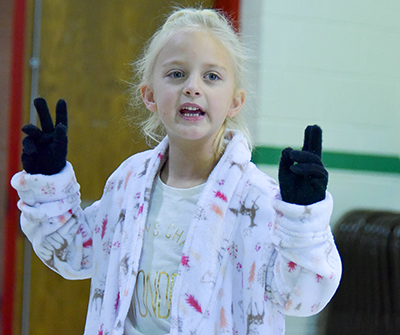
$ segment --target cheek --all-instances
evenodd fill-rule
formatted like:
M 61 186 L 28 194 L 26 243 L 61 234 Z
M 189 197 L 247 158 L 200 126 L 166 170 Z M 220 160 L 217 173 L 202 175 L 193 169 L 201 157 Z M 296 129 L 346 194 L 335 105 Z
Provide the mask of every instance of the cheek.
M 167 112 L 169 111 L 164 108 L 160 108 L 158 112 L 159 112 L 159 115 L 162 120 L 168 119 L 167 118 L 167 117 L 170 113 Z
M 158 100 L 158 104 L 166 105 L 170 106 L 175 103 L 176 98 L 175 100 L 176 94 L 171 90 L 167 90 L 169 91 L 165 91 L 160 95 Z
M 171 98 L 167 97 L 163 97 L 165 98 L 161 101 L 159 101 L 158 107 L 159 118 L 160 116 L 161 120 L 168 122 L 167 120 L 171 119 L 175 114 L 175 105 Z

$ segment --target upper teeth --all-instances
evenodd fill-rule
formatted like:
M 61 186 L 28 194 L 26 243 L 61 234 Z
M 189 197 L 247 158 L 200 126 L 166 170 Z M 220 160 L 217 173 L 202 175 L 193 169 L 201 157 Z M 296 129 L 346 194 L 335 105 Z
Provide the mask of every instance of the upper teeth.
M 183 109 L 192 111 L 196 111 L 200 109 L 199 108 L 193 107 L 187 106 L 189 107 L 183 107 Z

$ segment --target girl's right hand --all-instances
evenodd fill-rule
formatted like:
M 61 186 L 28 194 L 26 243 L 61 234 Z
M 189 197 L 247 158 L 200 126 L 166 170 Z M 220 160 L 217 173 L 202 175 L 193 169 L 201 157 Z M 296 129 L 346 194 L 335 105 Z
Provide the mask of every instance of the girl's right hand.
M 40 119 L 41 129 L 34 125 L 30 124 L 23 126 L 22 131 L 27 135 L 22 142 L 23 146 L 23 150 L 21 158 L 23 167 L 25 171 L 31 174 L 38 174 L 51 175 L 59 172 L 66 166 L 67 146 L 68 142 L 67 135 L 67 109 L 66 102 L 61 99 L 57 102 L 56 109 L 56 122 L 54 126 L 46 101 L 42 98 L 35 98 L 34 104 Z

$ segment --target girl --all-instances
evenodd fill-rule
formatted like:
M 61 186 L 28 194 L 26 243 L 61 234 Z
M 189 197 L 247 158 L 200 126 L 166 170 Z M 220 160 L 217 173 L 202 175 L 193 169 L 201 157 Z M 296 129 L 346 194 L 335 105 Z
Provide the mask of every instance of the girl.
M 341 264 L 329 225 L 332 203 L 331 195 L 326 191 L 328 176 L 321 162 L 321 129 L 317 126 L 307 127 L 303 151 L 284 149 L 280 163 L 279 186 L 250 162 L 249 135 L 239 115 L 245 100 L 245 92 L 242 87 L 244 58 L 238 37 L 227 20 L 217 12 L 209 9 L 182 9 L 174 12 L 151 40 L 142 59 L 136 63 L 141 81 L 137 89 L 151 116 L 143 123 L 143 131 L 153 139 L 163 138 L 156 148 L 130 157 L 111 176 L 106 184 L 102 198 L 83 211 L 80 207 L 79 189 L 71 164 L 66 161 L 67 136 L 67 115 L 65 101 L 59 100 L 56 109 L 57 119 L 54 127 L 45 101 L 41 98 L 34 100 L 43 130 L 27 124 L 22 130 L 28 135 L 24 140 L 22 159 L 24 170 L 13 177 L 12 183 L 20 195 L 21 223 L 37 254 L 51 268 L 67 279 L 91 278 L 91 289 L 85 334 L 284 334 L 284 315 L 308 316 L 319 312 L 328 302 L 337 288 L 341 274 Z

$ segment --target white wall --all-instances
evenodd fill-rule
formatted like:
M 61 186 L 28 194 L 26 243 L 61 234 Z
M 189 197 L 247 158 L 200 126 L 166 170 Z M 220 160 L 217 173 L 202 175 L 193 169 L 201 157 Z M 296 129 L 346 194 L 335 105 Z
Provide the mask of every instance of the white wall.
M 382 2 L 361 0 L 334 1 L 308 0 L 303 1 L 293 0 L 279 1 L 267 0 L 243 0 L 243 13 L 247 15 L 246 6 L 259 7 L 255 14 L 257 20 L 251 20 L 252 23 L 258 22 L 259 60 L 258 68 L 260 79 L 257 89 L 260 98 L 259 107 L 262 112 L 258 141 L 263 144 L 276 145 L 298 144 L 296 134 L 301 133 L 306 123 L 318 122 L 325 128 L 325 148 L 337 150 L 390 154 L 394 152 L 399 153 L 399 134 L 400 52 L 400 2 L 393 0 Z M 249 20 L 243 19 L 244 25 Z
M 249 121 L 257 144 L 264 146 L 301 148 L 304 128 L 309 124 L 319 124 L 323 129 L 324 140 L 323 145 L 324 150 L 360 154 L 370 154 L 400 156 L 400 0 L 377 1 L 369 0 L 242 0 L 242 25 L 245 43 L 255 50 L 255 58 L 251 64 L 252 79 L 254 94 L 251 98 L 250 115 L 257 115 L 253 112 L 258 108 L 259 114 Z M 400 174 L 376 173 L 331 169 L 328 189 L 333 194 L 335 203 L 333 222 L 350 209 L 357 208 L 387 209 L 400 211 Z M 311 321 L 288 321 L 288 334 L 313 334 L 312 328 L 305 325 Z M 259 166 L 273 177 L 277 177 L 277 166 Z
M 255 52 L 256 56 L 251 65 L 255 95 L 250 97 L 252 116 L 256 115 L 250 122 L 258 145 L 301 148 L 305 125 L 318 123 L 324 130 L 323 150 L 361 154 L 400 155 L 400 2 L 396 0 L 381 2 L 369 0 L 285 0 L 281 1 L 267 0 L 242 0 L 242 20 L 244 40 Z M 353 206 L 359 206 L 400 210 L 400 175 L 379 174 L 330 170 L 329 190 L 336 196 L 335 214 L 339 214 Z M 271 171 L 271 167 L 263 166 L 266 170 Z M 257 108 L 260 114 L 253 113 Z

